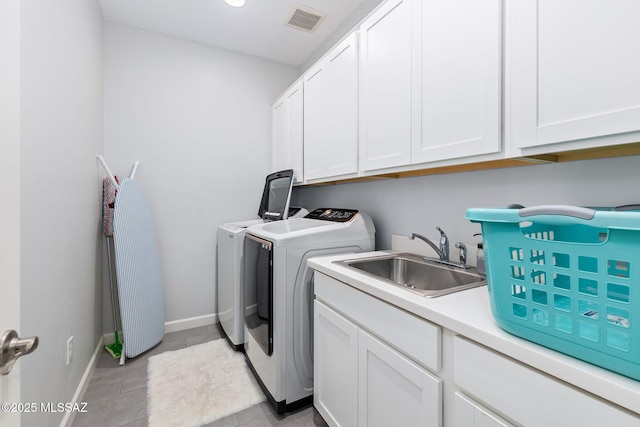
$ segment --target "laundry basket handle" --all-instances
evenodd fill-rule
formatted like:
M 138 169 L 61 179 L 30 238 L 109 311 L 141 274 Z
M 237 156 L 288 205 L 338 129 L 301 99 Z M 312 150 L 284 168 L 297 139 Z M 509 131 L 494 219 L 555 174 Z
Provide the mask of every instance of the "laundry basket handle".
M 588 208 L 568 205 L 540 205 L 520 209 L 519 214 L 520 217 L 527 217 L 537 215 L 557 215 L 568 216 L 588 220 L 592 220 L 596 212 L 596 211 Z

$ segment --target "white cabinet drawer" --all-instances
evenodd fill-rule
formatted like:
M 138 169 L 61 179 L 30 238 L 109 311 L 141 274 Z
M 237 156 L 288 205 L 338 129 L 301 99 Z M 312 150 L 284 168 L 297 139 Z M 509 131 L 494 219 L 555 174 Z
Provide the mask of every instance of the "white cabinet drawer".
M 504 416 L 522 425 L 529 426 L 628 426 L 640 425 L 640 417 L 632 415 L 616 407 L 518 362 L 498 354 L 457 335 L 454 339 L 454 383 L 466 392 Z
M 456 427 L 513 427 L 513 426 L 488 410 L 477 404 L 463 394 L 455 391 L 454 396 L 454 403 L 453 426 Z
M 401 309 L 362 292 L 316 271 L 314 280 L 316 297 L 335 309 L 350 319 L 422 365 L 436 372 L 441 371 L 441 328 Z

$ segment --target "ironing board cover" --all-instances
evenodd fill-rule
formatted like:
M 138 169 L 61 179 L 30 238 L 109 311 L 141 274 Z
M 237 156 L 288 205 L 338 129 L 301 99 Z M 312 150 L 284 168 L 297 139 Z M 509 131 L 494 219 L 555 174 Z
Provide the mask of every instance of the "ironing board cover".
M 150 209 L 140 186 L 135 180 L 126 178 L 120 182 L 114 209 L 113 228 L 115 248 L 116 272 L 119 289 L 119 299 L 124 340 L 124 352 L 127 357 L 132 358 L 153 347 L 163 339 L 165 328 L 162 281 L 155 228 Z

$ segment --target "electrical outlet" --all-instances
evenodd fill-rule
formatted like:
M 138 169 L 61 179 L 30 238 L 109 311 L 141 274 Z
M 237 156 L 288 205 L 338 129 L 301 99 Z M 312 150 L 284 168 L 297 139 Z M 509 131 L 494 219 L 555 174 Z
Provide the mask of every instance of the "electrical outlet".
M 73 336 L 71 336 L 67 341 L 67 350 L 66 365 L 69 366 L 71 362 L 73 354 Z

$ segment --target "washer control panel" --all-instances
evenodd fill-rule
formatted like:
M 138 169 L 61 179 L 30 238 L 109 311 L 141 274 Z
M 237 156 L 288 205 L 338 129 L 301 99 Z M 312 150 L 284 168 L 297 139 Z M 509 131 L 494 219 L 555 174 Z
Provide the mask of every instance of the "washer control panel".
M 351 220 L 358 214 L 358 210 L 351 209 L 333 208 L 318 208 L 306 215 L 305 218 L 315 219 L 320 220 L 325 220 L 337 222 L 347 222 Z

